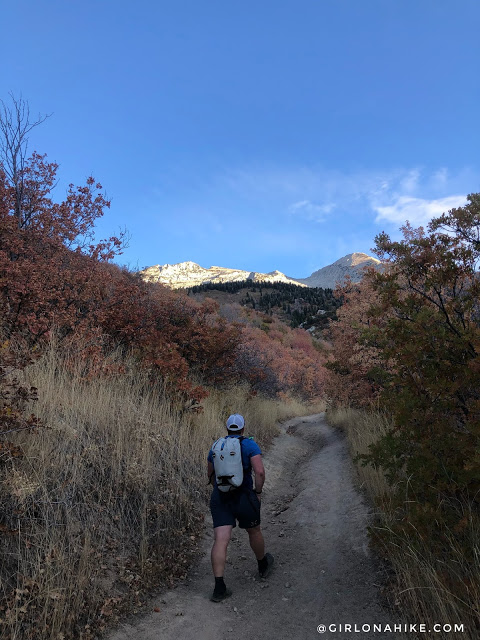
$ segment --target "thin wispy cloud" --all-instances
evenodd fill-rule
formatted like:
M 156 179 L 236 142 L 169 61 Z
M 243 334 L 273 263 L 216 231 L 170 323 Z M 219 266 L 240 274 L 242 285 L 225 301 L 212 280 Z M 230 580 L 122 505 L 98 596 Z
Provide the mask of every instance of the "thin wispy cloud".
M 376 223 L 384 220 L 398 225 L 402 225 L 408 220 L 414 227 L 424 226 L 432 219 L 453 208 L 463 206 L 466 202 L 465 195 L 455 195 L 448 197 L 430 200 L 405 196 L 398 196 L 393 204 L 386 206 L 381 206 L 375 207 L 377 212 Z
M 422 173 L 420 169 L 414 168 L 415 169 L 408 170 L 405 175 L 401 178 L 398 186 L 400 191 L 401 192 L 406 195 L 416 193 L 421 187 L 421 181 Z M 388 190 L 388 184 L 387 187 Z
M 429 171 L 420 167 L 386 170 L 369 170 L 345 172 L 303 167 L 286 169 L 256 169 L 230 172 L 224 182 L 228 188 L 252 202 L 271 207 L 283 214 L 300 221 L 324 223 L 338 216 L 367 220 L 373 223 L 386 222 L 399 227 L 407 221 L 414 225 L 424 225 L 433 217 L 465 203 L 465 196 L 479 179 L 473 172 L 467 169 L 454 173 L 443 167 Z
M 443 167 L 438 170 L 433 174 L 432 178 L 432 182 L 440 188 L 444 187 L 448 183 L 449 177 L 449 173 L 447 168 Z
M 321 222 L 325 221 L 327 216 L 332 212 L 335 207 L 334 203 L 317 204 L 312 202 L 309 200 L 301 200 L 290 205 L 289 212 L 293 214 L 298 214 L 312 221 Z

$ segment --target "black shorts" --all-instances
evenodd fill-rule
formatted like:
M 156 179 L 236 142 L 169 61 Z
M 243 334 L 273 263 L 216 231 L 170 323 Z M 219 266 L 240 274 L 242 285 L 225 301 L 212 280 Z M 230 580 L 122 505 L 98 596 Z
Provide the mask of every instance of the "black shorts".
M 239 489 L 225 493 L 221 492 L 215 487 L 212 492 L 210 503 L 210 507 L 212 515 L 214 528 L 221 526 L 228 525 L 235 527 L 237 519 L 240 528 L 252 528 L 260 525 L 260 501 L 253 489 Z

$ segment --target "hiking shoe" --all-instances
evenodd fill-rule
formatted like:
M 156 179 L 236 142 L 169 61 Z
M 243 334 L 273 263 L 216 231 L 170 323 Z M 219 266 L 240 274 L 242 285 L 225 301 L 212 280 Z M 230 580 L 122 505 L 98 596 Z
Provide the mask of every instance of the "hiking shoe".
M 266 578 L 271 573 L 274 562 L 274 558 L 272 554 L 266 552 L 265 557 L 267 561 L 267 566 L 263 571 L 259 571 L 261 579 L 262 578 Z
M 226 589 L 223 593 L 221 592 L 217 593 L 214 589 L 214 591 L 210 599 L 213 602 L 220 602 L 232 595 L 232 591 L 228 588 L 226 588 Z

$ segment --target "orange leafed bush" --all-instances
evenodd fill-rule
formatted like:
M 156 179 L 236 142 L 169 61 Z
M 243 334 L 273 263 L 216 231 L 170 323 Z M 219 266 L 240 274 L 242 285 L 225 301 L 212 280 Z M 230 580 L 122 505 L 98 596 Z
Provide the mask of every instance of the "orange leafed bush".
M 372 337 L 372 331 L 382 331 L 389 313 L 386 309 L 374 317 L 372 310 L 379 301 L 370 279 L 367 275 L 360 283 L 353 283 L 347 279 L 344 285 L 336 289 L 336 296 L 343 298 L 343 304 L 337 311 L 337 321 L 330 324 L 329 333 L 332 344 L 325 386 L 326 394 L 331 404 L 337 406 L 368 407 L 378 398 L 382 389 L 384 376 L 394 368 L 394 361 L 392 357 L 385 359 L 379 346 Z M 371 332 L 368 344 L 364 337 L 366 331 Z
M 75 189 L 71 186 L 65 202 L 55 203 L 49 198 L 58 166 L 46 163 L 45 157 L 34 154 L 25 171 L 28 198 L 28 213 L 20 224 L 14 208 L 14 188 L 0 172 L 0 304 L 6 337 L 22 341 L 26 350 L 39 347 L 54 329 L 62 340 L 75 341 L 79 338 L 88 338 L 89 347 L 85 351 L 91 372 L 99 371 L 106 347 L 119 346 L 134 353 L 142 365 L 156 371 L 170 383 L 173 389 L 201 397 L 205 392 L 189 380 L 189 374 L 193 373 L 207 383 L 222 383 L 232 365 L 240 331 L 218 316 L 213 304 L 198 305 L 183 295 L 171 292 L 157 285 L 146 284 L 132 274 L 107 262 L 121 246 L 121 240 L 116 238 L 95 245 L 91 242 L 92 226 L 108 203 L 99 192 L 100 185 L 89 177 L 86 186 Z
M 253 388 L 258 391 L 270 396 L 283 394 L 287 392 L 307 398 L 315 398 L 322 395 L 325 378 L 324 357 L 313 347 L 311 335 L 300 329 L 292 330 L 275 320 L 268 326 L 272 327 L 266 331 L 254 326 L 245 326 L 242 331 L 242 338 L 237 365 L 242 376 L 249 380 Z

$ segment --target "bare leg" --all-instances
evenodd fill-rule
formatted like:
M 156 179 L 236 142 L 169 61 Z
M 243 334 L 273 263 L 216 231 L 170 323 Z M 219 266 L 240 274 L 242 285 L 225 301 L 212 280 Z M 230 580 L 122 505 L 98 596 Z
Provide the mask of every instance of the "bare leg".
M 211 552 L 211 559 L 213 572 L 215 577 L 223 577 L 226 560 L 228 544 L 230 540 L 233 527 L 230 525 L 225 525 L 214 528 L 214 543 Z
M 251 528 L 246 529 L 249 536 L 249 542 L 252 549 L 256 556 L 257 560 L 262 560 L 265 555 L 265 548 L 263 535 L 259 526 Z

